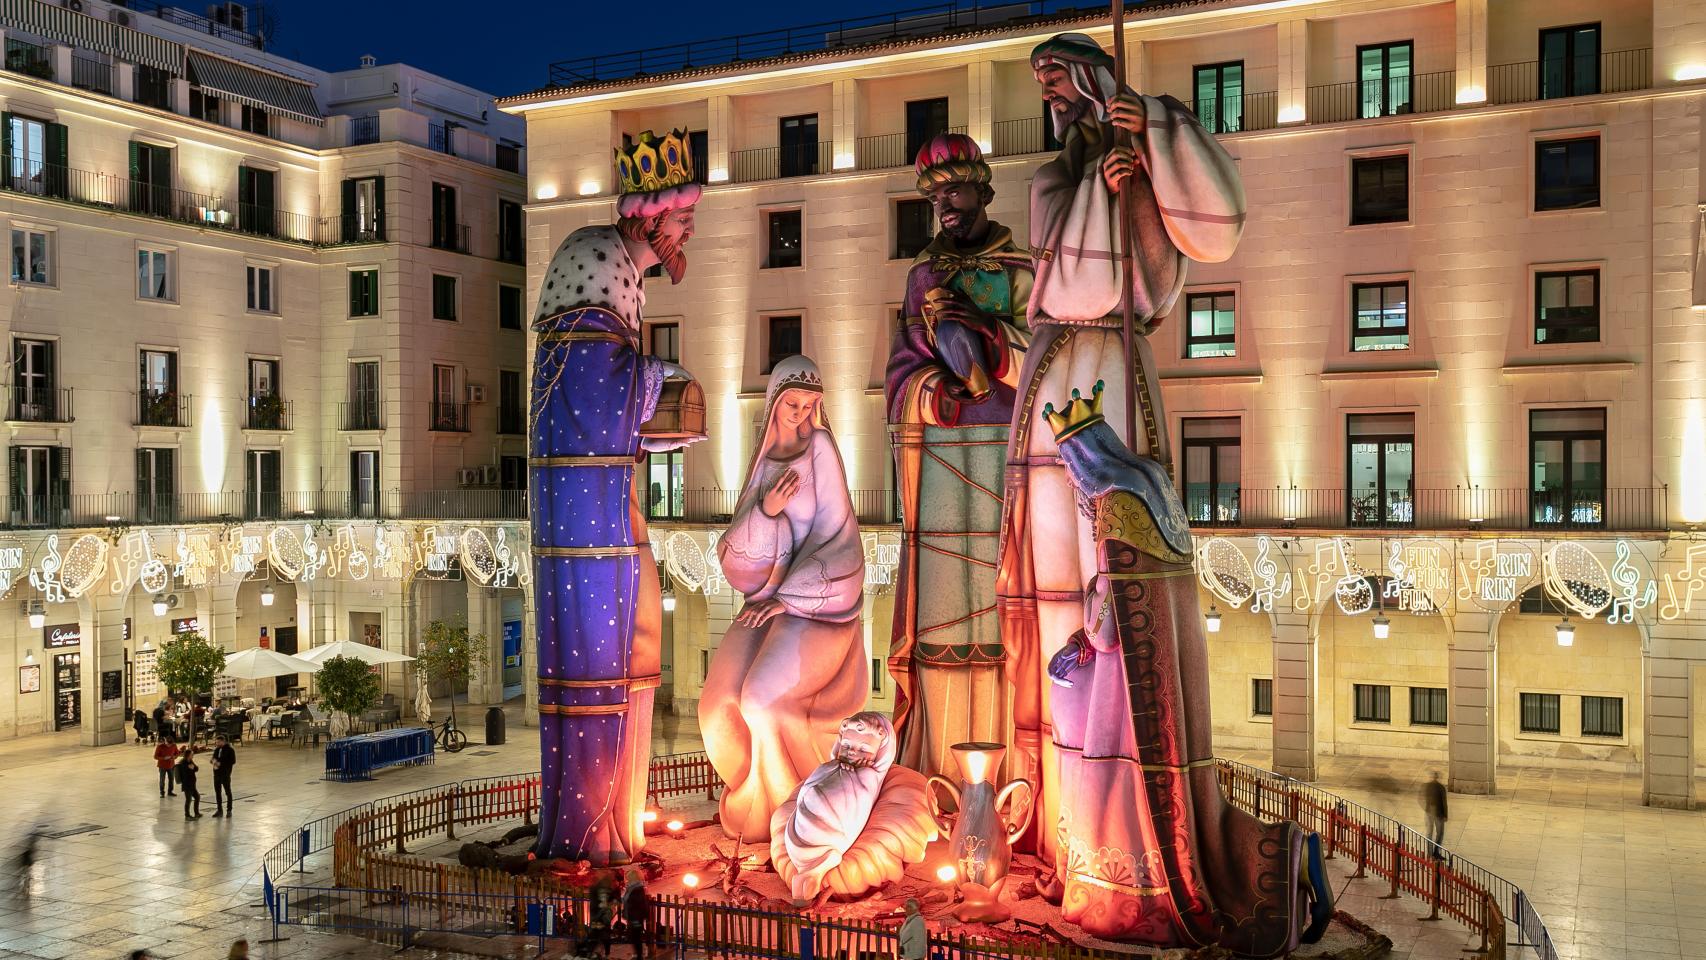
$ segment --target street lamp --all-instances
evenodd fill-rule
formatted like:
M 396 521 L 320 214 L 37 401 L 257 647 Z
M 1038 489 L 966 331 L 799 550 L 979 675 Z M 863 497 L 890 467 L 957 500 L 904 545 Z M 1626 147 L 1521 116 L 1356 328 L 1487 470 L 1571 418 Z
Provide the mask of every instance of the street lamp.
M 28 610 L 28 621 L 31 629 L 41 629 L 45 623 L 45 609 L 40 600 L 32 600 L 29 605 Z
M 1558 645 L 1562 647 L 1568 647 L 1573 645 L 1575 628 L 1566 616 L 1555 627 Z
M 1205 622 L 1207 633 L 1218 633 L 1221 629 L 1222 616 L 1215 606 L 1211 603 L 1211 609 L 1205 616 Z
M 275 601 L 275 596 L 274 591 L 270 583 L 264 586 L 260 594 L 260 602 L 263 607 L 271 607 Z
M 1390 620 L 1382 614 L 1373 618 L 1373 634 L 1376 639 L 1384 640 L 1388 638 L 1390 633 Z
M 159 594 L 154 597 L 152 604 L 152 608 L 153 614 L 157 617 L 164 617 L 168 610 L 168 604 L 166 598 L 163 594 Z

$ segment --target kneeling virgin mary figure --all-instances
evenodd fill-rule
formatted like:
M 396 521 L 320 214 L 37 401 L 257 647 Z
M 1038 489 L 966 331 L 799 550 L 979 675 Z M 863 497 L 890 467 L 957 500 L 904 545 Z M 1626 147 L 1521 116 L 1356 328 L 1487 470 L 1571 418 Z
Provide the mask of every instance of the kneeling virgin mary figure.
M 814 362 L 798 355 L 776 364 L 771 375 L 761 436 L 730 526 L 717 547 L 724 577 L 747 598 L 712 657 L 698 710 L 707 755 L 727 788 L 719 804 L 724 832 L 746 842 L 769 841 L 772 814 L 830 753 L 843 720 L 864 705 L 870 674 L 860 626 L 864 575 L 863 548 L 841 458 L 823 410 L 823 383 Z

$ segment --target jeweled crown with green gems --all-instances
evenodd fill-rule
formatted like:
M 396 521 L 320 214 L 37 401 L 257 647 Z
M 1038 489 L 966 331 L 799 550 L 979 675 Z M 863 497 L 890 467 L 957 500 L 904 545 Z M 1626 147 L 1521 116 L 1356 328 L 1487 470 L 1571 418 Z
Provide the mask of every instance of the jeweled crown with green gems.
M 624 134 L 623 143 L 616 151 L 620 194 L 627 194 L 656 192 L 694 181 L 694 174 L 687 130 L 676 129 L 660 137 L 651 130 L 641 132 L 636 140 Z

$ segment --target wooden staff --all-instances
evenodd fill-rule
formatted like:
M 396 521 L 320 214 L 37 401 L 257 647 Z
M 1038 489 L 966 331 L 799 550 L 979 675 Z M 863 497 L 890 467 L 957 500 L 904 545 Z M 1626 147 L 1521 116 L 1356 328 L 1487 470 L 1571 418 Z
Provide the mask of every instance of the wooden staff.
M 1135 365 L 1140 362 L 1136 348 L 1136 334 L 1132 286 L 1135 273 L 1135 260 L 1131 232 L 1132 213 L 1130 184 L 1137 174 L 1135 167 L 1117 195 L 1120 222 L 1123 348 L 1128 369 L 1125 384 L 1125 410 L 1127 425 L 1127 444 L 1135 453 L 1138 428 L 1136 396 L 1138 377 L 1142 375 Z M 1124 91 L 1126 84 L 1126 54 L 1123 0 L 1112 0 L 1115 96 Z M 1134 141 L 1130 132 L 1121 127 L 1115 127 L 1115 146 L 1134 146 Z M 1159 457 L 1160 450 L 1150 450 L 1150 456 Z

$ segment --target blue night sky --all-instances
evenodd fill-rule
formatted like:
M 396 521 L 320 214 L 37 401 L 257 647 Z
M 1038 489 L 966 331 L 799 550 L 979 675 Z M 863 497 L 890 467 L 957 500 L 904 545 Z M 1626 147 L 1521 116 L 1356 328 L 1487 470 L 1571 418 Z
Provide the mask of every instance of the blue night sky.
M 265 6 L 278 23 L 270 47 L 273 52 L 326 70 L 355 68 L 361 55 L 371 53 L 382 63 L 402 61 L 501 96 L 543 87 L 549 62 L 811 23 L 835 17 L 854 17 L 923 6 L 930 0 L 849 0 L 823 5 L 747 0 L 727 5 L 661 0 L 646 3 L 573 0 L 546 3 L 517 0 L 421 0 L 410 5 L 351 0 L 250 0 L 251 7 Z M 199 13 L 206 5 L 190 0 L 175 0 L 175 4 Z

